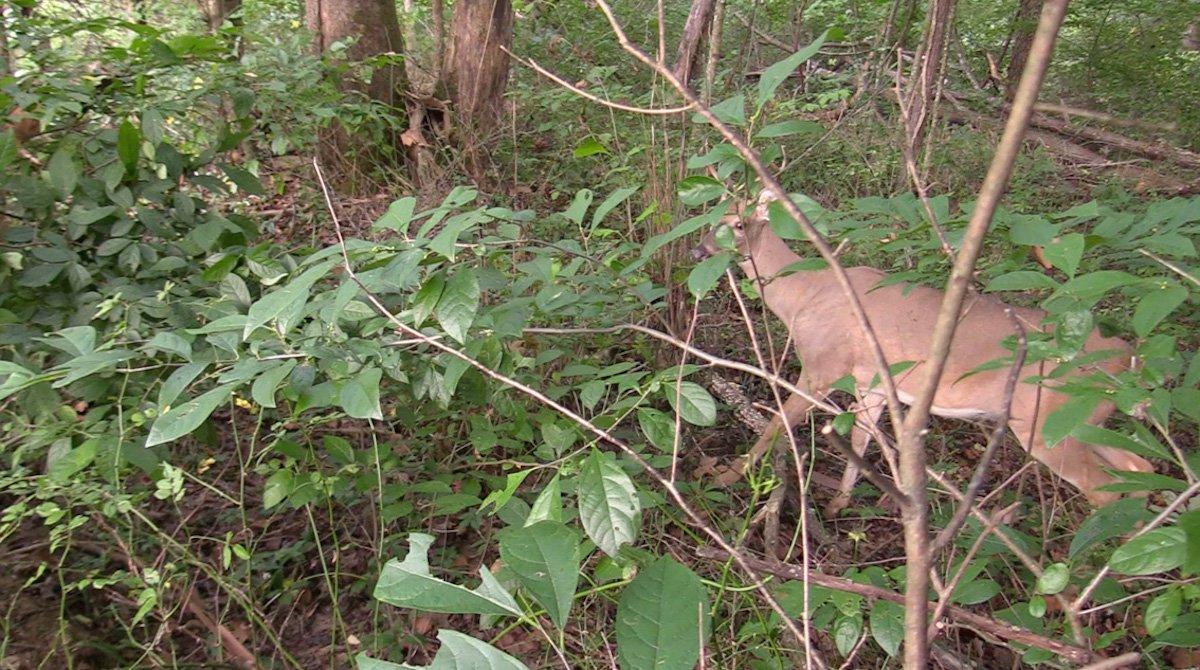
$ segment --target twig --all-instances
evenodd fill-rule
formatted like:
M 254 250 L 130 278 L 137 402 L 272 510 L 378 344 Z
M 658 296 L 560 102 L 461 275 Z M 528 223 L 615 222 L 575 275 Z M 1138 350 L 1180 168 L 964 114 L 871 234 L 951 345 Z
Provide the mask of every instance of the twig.
M 1088 649 L 1042 636 L 1016 626 L 974 613 L 957 606 L 951 605 L 946 608 L 947 617 L 999 638 L 1047 650 L 1075 663 L 1086 663 L 1095 659 L 1095 654 Z M 875 599 L 905 604 L 905 596 L 886 589 L 867 584 L 862 584 L 843 578 L 809 571 L 807 577 L 812 583 L 822 587 Z M 745 556 L 745 561 L 757 570 L 785 579 L 798 580 L 805 578 L 802 570 L 797 567 Z M 726 560 L 727 556 L 720 550 L 710 547 L 697 547 L 696 555 L 707 560 Z
M 1200 280 L 1192 274 L 1175 264 L 1162 258 L 1151 252 L 1143 248 L 1139 248 L 1138 251 L 1195 284 L 1200 287 Z
M 1130 652 L 1119 656 L 1102 660 L 1080 668 L 1077 670 L 1114 670 L 1139 663 L 1142 659 L 1142 655 L 1137 652 Z

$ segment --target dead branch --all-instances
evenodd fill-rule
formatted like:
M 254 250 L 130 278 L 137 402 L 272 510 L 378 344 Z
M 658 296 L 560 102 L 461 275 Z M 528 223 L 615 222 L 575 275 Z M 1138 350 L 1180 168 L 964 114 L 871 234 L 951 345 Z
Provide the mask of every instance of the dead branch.
M 1035 111 L 1050 114 L 1058 114 L 1066 116 L 1075 116 L 1093 120 L 1110 125 L 1122 127 L 1137 127 L 1166 132 L 1173 132 L 1178 130 L 1178 123 L 1159 123 L 1136 119 L 1119 117 L 1109 114 L 1092 110 L 1060 104 L 1040 102 L 1034 105 Z
M 1031 119 L 1032 125 L 1064 135 L 1105 145 L 1121 151 L 1148 158 L 1171 162 L 1188 169 L 1200 169 L 1200 154 L 1159 142 L 1148 142 L 1136 139 L 1111 131 L 1100 128 L 1072 124 L 1046 115 L 1036 114 Z
M 1049 638 L 992 618 L 976 614 L 958 606 L 950 605 L 945 610 L 947 618 L 997 638 L 1050 651 L 1074 663 L 1089 663 L 1097 657 L 1093 652 L 1085 648 Z M 905 596 L 886 589 L 856 582 L 844 578 L 809 571 L 806 577 L 811 583 L 822 587 L 875 599 L 905 604 Z M 805 578 L 803 571 L 797 567 L 744 556 L 745 561 L 756 570 L 790 580 L 800 580 Z M 697 556 L 708 560 L 721 561 L 728 560 L 729 556 L 719 549 L 704 546 L 695 548 Z

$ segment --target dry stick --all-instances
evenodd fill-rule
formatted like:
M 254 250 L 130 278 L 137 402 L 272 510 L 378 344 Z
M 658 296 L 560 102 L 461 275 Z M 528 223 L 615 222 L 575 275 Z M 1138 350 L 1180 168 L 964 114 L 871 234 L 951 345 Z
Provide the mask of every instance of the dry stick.
M 1157 262 L 1200 287 L 1200 279 L 1181 267 L 1160 257 L 1153 253 L 1143 248 L 1138 248 L 1139 252 Z
M 797 478 L 797 491 L 803 498 L 804 480 L 801 463 L 802 459 L 785 408 L 785 403 L 777 385 L 771 385 L 771 389 L 792 454 Z M 726 268 L 725 276 L 738 306 L 751 341 L 752 349 L 760 368 L 766 369 L 764 358 L 757 339 L 753 322 L 731 270 Z M 810 632 L 809 599 L 809 583 L 806 577 L 802 584 L 803 613 L 802 617 L 806 668 L 810 666 L 813 655 Z M 773 514 L 764 528 L 764 539 L 770 538 L 766 544 L 773 545 L 777 539 L 778 523 L 778 510 L 787 487 L 781 486 L 779 493 L 772 496 L 776 502 Z M 778 377 L 780 363 L 768 338 L 772 365 L 771 372 Z M 802 544 L 802 567 L 807 574 L 809 566 L 808 546 L 806 539 Z M 802 502 L 801 525 L 803 526 L 807 517 Z M 760 286 L 760 295 L 763 290 L 761 276 L 756 272 Z M 770 525 L 774 525 L 774 532 L 767 531 Z M 765 510 L 772 510 L 770 500 Z M 772 451 L 777 449 L 773 440 Z M 776 547 L 769 546 L 773 554 Z
M 692 110 L 693 104 L 670 108 L 650 108 L 627 105 L 602 98 L 574 85 L 539 65 L 536 61 L 518 56 L 505 47 L 499 47 L 513 59 L 579 96 L 603 106 L 622 111 L 645 115 L 658 116 L 664 116 L 678 114 Z
M 706 106 L 700 103 L 696 95 L 667 68 L 650 57 L 640 48 L 630 41 L 606 0 L 596 0 L 596 4 L 605 15 L 613 32 L 622 48 L 668 81 L 676 90 L 739 154 L 753 170 L 768 192 L 800 226 L 819 254 L 830 266 L 871 349 L 875 364 L 886 393 L 890 418 L 899 426 L 902 419 L 902 411 L 894 380 L 878 338 L 844 269 L 837 260 L 832 248 L 807 217 L 789 197 L 776 177 L 769 171 L 759 155 L 728 125 L 722 121 Z
M 930 565 L 924 438 L 933 400 L 942 377 L 965 297 L 982 244 L 1017 157 L 1065 12 L 1068 0 L 1046 0 L 1025 70 L 1021 78 L 1010 115 L 970 219 L 946 289 L 925 364 L 926 378 L 906 416 L 900 434 L 901 483 L 912 504 L 902 509 L 907 561 L 905 640 L 905 668 L 924 668 L 929 664 L 926 633 L 928 574 Z
M 951 605 L 946 608 L 947 615 L 952 619 L 999 638 L 1047 650 L 1075 663 L 1086 663 L 1095 659 L 1095 654 L 1088 649 L 1039 635 L 1027 630 L 984 616 L 976 614 L 958 606 Z M 845 578 L 810 571 L 809 578 L 812 583 L 822 587 L 875 599 L 905 604 L 906 597 L 884 588 L 858 583 Z M 797 567 L 746 557 L 745 561 L 757 570 L 786 579 L 798 580 L 803 578 L 803 571 Z M 697 547 L 696 556 L 710 560 L 727 560 L 727 556 L 718 549 L 710 547 Z
M 588 333 L 595 334 L 613 333 L 628 330 L 642 333 L 686 350 L 695 357 L 717 366 L 746 373 L 760 378 L 789 392 L 809 400 L 816 406 L 832 414 L 841 414 L 841 409 L 813 396 L 781 376 L 747 364 L 718 357 L 681 341 L 669 335 L 644 326 L 633 324 L 623 324 L 604 328 L 550 328 L 534 327 L 522 329 L 526 333 L 561 335 L 568 335 Z M 854 451 L 839 440 L 834 442 L 835 447 L 850 461 L 862 470 L 864 477 L 901 505 L 905 504 L 905 498 L 893 482 L 886 478 Z M 876 431 L 873 435 L 878 439 L 880 434 Z
M 1200 490 L 1200 482 L 1196 482 L 1182 492 L 1152 520 L 1132 536 L 1131 540 L 1147 533 L 1165 522 L 1175 511 Z M 1094 577 L 1070 606 L 1070 611 L 1077 614 L 1087 602 L 1095 589 L 1109 572 L 1111 568 L 1106 564 Z
M 1080 668 L 1077 670 L 1114 670 L 1125 667 L 1134 665 L 1140 662 L 1142 658 L 1141 654 L 1137 652 L 1130 652 L 1119 656 L 1102 660 L 1096 662 Z
M 730 556 L 747 575 L 773 612 L 778 615 L 798 643 L 803 643 L 803 635 L 765 585 L 764 581 L 741 554 L 693 508 L 670 481 L 627 444 L 585 418 L 533 388 L 492 369 L 459 350 L 449 346 L 404 323 L 384 305 L 362 282 L 354 271 L 347 250 L 340 223 L 318 161 L 314 158 L 313 163 L 336 233 L 346 274 L 362 291 L 373 307 L 407 337 L 420 339 L 433 348 L 457 358 L 480 371 L 483 375 L 524 394 L 570 419 L 600 439 L 620 449 L 657 483 L 700 531 L 709 537 Z
M 936 636 L 938 623 L 950 602 L 950 598 L 959 583 L 966 573 L 971 561 L 981 548 L 989 535 L 996 532 L 996 527 L 1001 519 L 1019 506 L 1020 501 L 990 515 L 989 521 L 960 561 L 959 568 L 951 579 L 939 591 L 939 597 L 930 621 L 930 629 L 927 634 L 931 638 Z
M 1028 344 L 1025 329 L 1015 315 L 1011 307 L 1005 306 L 1004 311 L 1013 323 L 1017 333 L 1018 345 L 1014 355 L 1014 360 L 1005 383 L 1002 405 L 1003 409 L 1002 416 L 997 419 L 984 452 L 963 495 L 963 500 L 949 522 L 931 543 L 929 550 L 932 557 L 947 545 L 965 522 L 975 498 L 983 484 L 990 464 L 1006 437 L 1013 398 L 1027 352 Z

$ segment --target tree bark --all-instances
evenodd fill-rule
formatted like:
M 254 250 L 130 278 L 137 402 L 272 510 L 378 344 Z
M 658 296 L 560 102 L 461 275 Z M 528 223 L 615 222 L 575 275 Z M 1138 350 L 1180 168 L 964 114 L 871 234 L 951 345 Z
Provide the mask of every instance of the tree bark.
M 1043 0 L 1020 0 L 1018 8 L 1010 35 L 1010 57 L 1006 73 L 1005 90 L 1005 102 L 1011 102 L 1018 82 L 1027 60 L 1041 10 Z
M 514 17 L 511 0 L 457 0 L 454 5 L 449 37 L 437 92 L 451 102 L 452 125 L 456 140 L 462 151 L 467 171 L 478 184 L 486 181 L 485 172 L 490 162 L 486 148 L 490 141 L 489 136 L 496 126 L 503 112 L 503 98 L 509 77 L 510 59 L 507 50 L 512 46 Z
M 206 25 L 210 32 L 215 32 L 220 29 L 227 17 L 241 7 L 241 0 L 197 0 Z
M 349 62 L 360 62 L 386 54 L 403 54 L 404 40 L 393 0 L 306 0 L 306 23 L 313 36 L 313 49 L 322 54 L 336 41 L 352 37 L 356 39 L 347 52 Z M 380 162 L 403 163 L 405 155 L 399 137 L 389 138 L 388 146 L 363 147 L 338 122 L 321 135 L 319 152 L 323 163 L 335 170 L 341 177 L 338 181 L 339 188 L 353 190 L 371 170 L 372 165 Z M 368 82 L 351 76 L 343 78 L 338 84 L 343 90 L 359 92 L 394 109 L 399 116 L 406 116 L 405 93 L 407 89 L 407 80 L 403 63 L 397 61 L 374 68 Z
M 916 70 L 908 97 L 906 128 L 910 146 L 915 156 L 920 153 L 924 130 L 931 120 L 929 116 L 940 94 L 940 84 L 951 19 L 956 0 L 931 0 L 925 37 L 914 63 Z
M 716 0 L 694 0 L 685 24 L 684 31 L 679 43 L 676 62 L 673 70 L 676 77 L 685 84 L 689 84 L 691 76 L 695 69 L 700 51 L 700 45 L 704 37 L 710 30 L 715 9 Z

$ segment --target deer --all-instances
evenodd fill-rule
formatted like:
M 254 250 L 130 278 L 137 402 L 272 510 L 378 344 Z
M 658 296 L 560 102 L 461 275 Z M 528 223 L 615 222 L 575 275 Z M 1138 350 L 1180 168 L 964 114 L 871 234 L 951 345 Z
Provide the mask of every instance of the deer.
M 815 402 L 827 397 L 835 383 L 850 376 L 854 381 L 856 422 L 851 431 L 851 449 L 862 457 L 887 403 L 870 344 L 848 306 L 846 296 L 832 269 L 780 273 L 801 259 L 769 225 L 767 207 L 772 199 L 765 191 L 754 209 L 724 216 L 692 251 L 697 261 L 721 251 L 718 238 L 729 233 L 736 247 L 742 272 L 760 286 L 761 298 L 770 312 L 784 324 L 802 369 L 796 387 L 810 397 L 791 394 L 748 453 L 750 463 L 771 449 L 786 427 L 804 423 Z M 1002 344 L 1005 337 L 1016 332 L 1011 314 L 1027 329 L 1041 329 L 1046 313 L 1038 309 L 1010 306 L 995 297 L 975 293 L 964 304 L 943 377 L 934 396 L 931 414 L 954 419 L 995 422 L 1005 416 L 1005 389 L 1011 366 L 980 369 L 983 364 L 1013 356 Z M 1097 508 L 1120 497 L 1100 488 L 1117 480 L 1111 471 L 1154 472 L 1152 464 L 1135 454 L 1112 447 L 1088 444 L 1070 436 L 1049 447 L 1041 433 L 1046 419 L 1070 397 L 1047 384 L 1017 383 L 1007 414 L 1007 424 L 1028 454 L 1080 491 Z M 923 379 L 920 362 L 926 358 L 944 292 L 931 287 L 888 282 L 888 273 L 862 265 L 844 269 L 890 365 L 908 361 L 912 366 L 893 375 L 899 402 L 911 404 Z M 1134 361 L 1130 345 L 1120 338 L 1105 337 L 1094 329 L 1084 343 L 1083 353 L 1099 352 L 1096 360 L 1066 377 L 1098 373 L 1114 375 L 1131 368 Z M 825 509 L 826 516 L 835 517 L 850 503 L 850 494 L 861 472 L 849 462 L 834 497 Z M 1116 408 L 1111 402 L 1101 401 L 1086 422 L 1100 426 Z M 1020 379 L 1044 373 L 1037 363 L 1027 363 L 1020 372 Z

